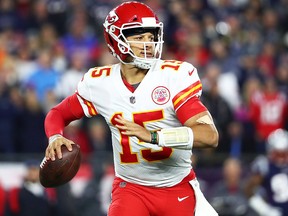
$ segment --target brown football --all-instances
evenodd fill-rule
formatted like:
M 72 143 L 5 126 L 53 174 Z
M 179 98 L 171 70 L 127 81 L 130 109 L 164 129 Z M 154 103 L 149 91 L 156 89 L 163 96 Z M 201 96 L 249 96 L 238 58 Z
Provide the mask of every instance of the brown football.
M 66 146 L 62 145 L 61 148 L 62 154 L 62 158 L 60 159 L 56 157 L 54 161 L 50 160 L 46 160 L 46 158 L 43 159 L 40 165 L 39 178 L 40 176 L 40 183 L 45 187 L 56 187 L 64 184 L 68 182 L 75 176 L 79 169 L 81 162 L 81 157 L 80 146 L 77 144 L 73 144 L 72 147 L 72 151 L 69 151 Z

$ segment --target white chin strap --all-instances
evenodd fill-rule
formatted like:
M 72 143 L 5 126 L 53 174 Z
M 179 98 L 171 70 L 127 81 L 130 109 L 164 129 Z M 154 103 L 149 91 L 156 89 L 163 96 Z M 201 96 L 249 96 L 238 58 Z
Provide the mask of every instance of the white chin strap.
M 157 59 L 143 60 L 144 59 L 134 58 L 135 59 L 131 62 L 124 62 L 120 57 L 116 55 L 116 56 L 121 63 L 126 64 L 134 65 L 138 68 L 143 69 L 150 69 L 154 63 L 155 63 Z
M 150 69 L 153 64 L 156 60 L 157 59 L 145 60 L 144 60 L 137 58 L 136 57 L 132 63 L 133 64 L 137 67 L 141 69 Z

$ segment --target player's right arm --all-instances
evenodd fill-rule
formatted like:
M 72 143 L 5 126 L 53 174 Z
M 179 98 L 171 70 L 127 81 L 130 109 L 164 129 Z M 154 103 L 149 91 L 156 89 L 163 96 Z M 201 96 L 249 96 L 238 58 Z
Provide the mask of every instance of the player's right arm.
M 76 93 L 66 98 L 60 103 L 51 109 L 47 114 L 45 120 L 45 133 L 49 140 L 49 143 L 47 147 L 45 152 L 45 156 L 47 160 L 52 159 L 50 160 L 55 160 L 55 154 L 58 158 L 62 158 L 61 146 L 64 145 L 71 151 L 72 149 L 72 145 L 74 142 L 70 140 L 63 137 L 63 133 L 64 129 L 69 123 L 73 121 L 81 118 L 85 115 L 83 110 L 77 97 Z

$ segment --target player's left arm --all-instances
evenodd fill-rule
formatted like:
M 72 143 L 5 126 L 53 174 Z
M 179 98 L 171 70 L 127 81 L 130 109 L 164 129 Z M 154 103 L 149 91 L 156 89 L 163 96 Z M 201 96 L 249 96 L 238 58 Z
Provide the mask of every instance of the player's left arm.
M 193 148 L 217 147 L 219 138 L 218 132 L 215 126 L 212 118 L 209 112 L 208 111 L 204 111 L 200 113 L 199 113 L 194 116 L 189 118 L 183 125 L 191 129 L 193 134 Z
M 175 78 L 175 85 L 171 86 L 173 93 L 172 101 L 177 118 L 182 125 L 182 127 L 170 128 L 165 128 L 158 132 L 158 145 L 164 147 L 169 147 L 181 149 L 203 148 L 210 147 L 217 147 L 218 145 L 219 135 L 208 109 L 203 104 L 200 99 L 202 92 L 202 84 L 198 75 L 197 69 L 188 63 L 182 63 Z
M 198 95 L 195 95 L 189 99 L 182 106 L 176 110 L 176 112 L 178 119 L 183 126 L 174 128 L 164 128 L 157 132 L 157 142 L 159 146 L 164 147 L 168 147 L 180 149 L 204 148 L 210 147 L 214 148 L 218 146 L 219 135 L 212 118 L 209 112 L 206 107 L 202 103 Z M 153 138 L 153 131 L 151 135 Z

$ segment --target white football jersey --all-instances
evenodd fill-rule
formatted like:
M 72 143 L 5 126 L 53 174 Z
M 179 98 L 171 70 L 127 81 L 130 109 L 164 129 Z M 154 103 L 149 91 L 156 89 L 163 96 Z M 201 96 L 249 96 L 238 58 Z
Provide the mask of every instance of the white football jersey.
M 120 64 L 101 67 L 91 68 L 79 83 L 77 91 L 78 98 L 87 117 L 91 117 L 99 114 L 103 116 L 111 129 L 113 150 L 116 176 L 120 177 L 126 181 L 142 185 L 160 187 L 169 187 L 181 182 L 182 179 L 190 173 L 191 169 L 191 150 L 180 150 L 168 148 L 164 148 L 148 143 L 142 141 L 135 137 L 129 137 L 120 133 L 118 129 L 113 125 L 116 124 L 115 117 L 120 114 L 126 119 L 134 122 L 150 130 L 157 130 L 164 128 L 178 127 L 182 125 L 177 118 L 176 111 L 188 100 L 193 97 L 200 97 L 202 90 L 202 86 L 196 69 L 190 63 L 171 60 L 160 60 L 154 65 L 153 65 L 135 91 L 131 92 L 125 85 L 122 79 L 120 69 Z

